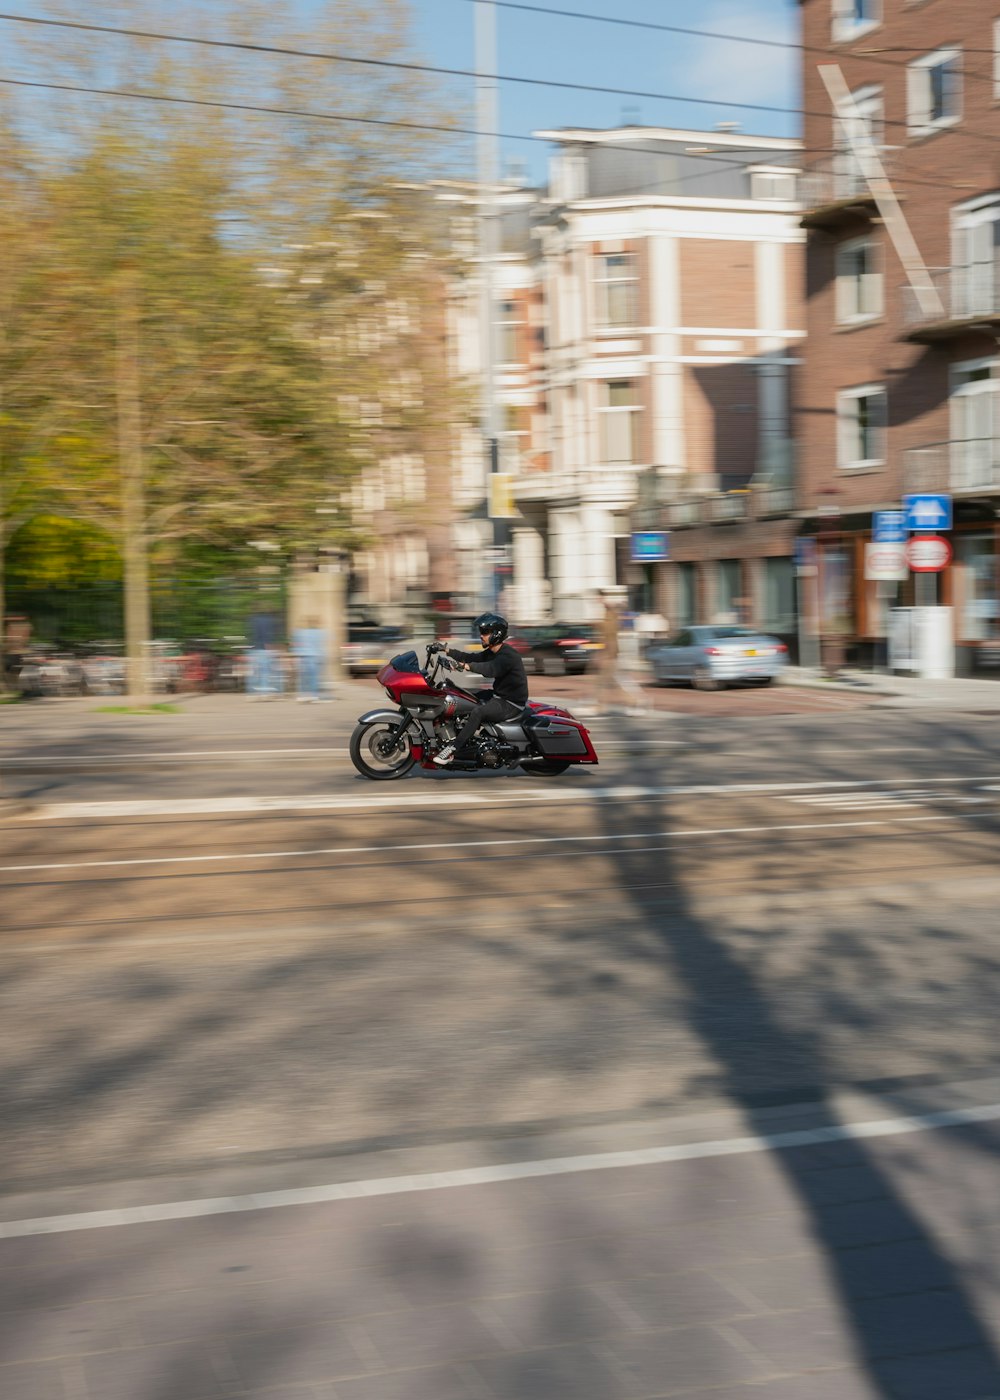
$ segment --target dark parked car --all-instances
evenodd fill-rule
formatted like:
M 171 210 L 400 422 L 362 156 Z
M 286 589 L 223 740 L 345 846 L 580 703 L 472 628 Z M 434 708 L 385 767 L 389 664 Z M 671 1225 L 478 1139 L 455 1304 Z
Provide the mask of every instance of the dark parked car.
M 511 638 L 511 645 L 521 653 L 527 671 L 542 675 L 583 674 L 596 661 L 601 649 L 596 628 L 585 624 L 556 624 L 518 629 Z

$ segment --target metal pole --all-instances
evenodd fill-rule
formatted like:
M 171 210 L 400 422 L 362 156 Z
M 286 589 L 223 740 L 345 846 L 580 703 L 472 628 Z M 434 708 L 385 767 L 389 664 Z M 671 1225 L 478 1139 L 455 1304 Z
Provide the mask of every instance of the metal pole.
M 476 95 L 477 99 L 477 154 L 479 201 L 479 256 L 480 268 L 482 388 L 481 421 L 486 482 L 487 513 L 491 512 L 492 476 L 500 470 L 495 381 L 495 342 L 494 266 L 496 255 L 496 195 L 498 179 L 498 109 L 496 8 L 493 0 L 475 0 Z M 498 553 L 503 532 L 501 520 L 494 518 L 492 531 L 491 604 L 496 608 L 499 594 L 499 572 Z

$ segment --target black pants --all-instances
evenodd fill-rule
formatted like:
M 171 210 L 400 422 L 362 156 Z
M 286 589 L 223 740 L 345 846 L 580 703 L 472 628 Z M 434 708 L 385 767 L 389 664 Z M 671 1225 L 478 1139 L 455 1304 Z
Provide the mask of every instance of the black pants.
M 454 757 L 458 758 L 463 756 L 465 751 L 470 745 L 476 732 L 485 721 L 500 723 L 512 718 L 520 712 L 518 707 L 496 695 L 491 694 L 468 712 L 459 735 Z

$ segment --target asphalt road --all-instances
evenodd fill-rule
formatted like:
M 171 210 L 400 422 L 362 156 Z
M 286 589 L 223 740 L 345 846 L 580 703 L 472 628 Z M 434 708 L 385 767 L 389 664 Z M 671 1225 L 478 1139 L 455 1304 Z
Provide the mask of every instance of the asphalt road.
M 378 787 L 360 782 L 331 752 L 175 757 L 144 765 L 26 765 L 20 781 L 44 787 L 34 816 L 0 826 L 0 1119 L 5 1127 L 0 1176 L 0 1393 L 8 1400 L 190 1400 L 228 1394 L 392 1400 L 715 1395 L 726 1400 L 982 1400 L 1000 1395 L 997 1226 L 1000 1075 L 997 1047 L 1000 745 L 989 720 L 866 712 L 681 723 L 669 730 L 637 720 L 601 733 L 602 767 L 557 783 L 438 775 Z M 188 1220 L 168 1202 L 228 1200 Z

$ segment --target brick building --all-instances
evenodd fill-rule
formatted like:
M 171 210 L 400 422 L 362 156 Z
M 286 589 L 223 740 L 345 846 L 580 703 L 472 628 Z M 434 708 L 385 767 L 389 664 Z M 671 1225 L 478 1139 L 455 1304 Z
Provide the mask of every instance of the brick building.
M 802 191 L 807 242 L 807 350 L 797 392 L 798 500 L 803 532 L 819 538 L 817 588 L 822 631 L 852 659 L 864 663 L 879 655 L 888 606 L 914 602 L 914 579 L 890 587 L 864 579 L 864 550 L 874 510 L 896 507 L 908 491 L 944 491 L 955 498 L 954 562 L 941 576 L 928 576 L 920 602 L 939 602 L 953 609 L 959 672 L 972 672 L 1000 659 L 1000 590 L 997 517 L 1000 510 L 1000 441 L 997 337 L 1000 333 L 1000 74 L 995 57 L 1000 28 L 998 0 L 802 0 L 806 169 Z M 914 294 L 896 251 L 821 74 L 821 64 L 838 65 L 853 100 L 852 129 L 877 147 L 938 297 Z

